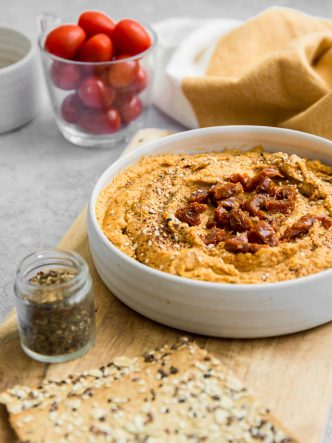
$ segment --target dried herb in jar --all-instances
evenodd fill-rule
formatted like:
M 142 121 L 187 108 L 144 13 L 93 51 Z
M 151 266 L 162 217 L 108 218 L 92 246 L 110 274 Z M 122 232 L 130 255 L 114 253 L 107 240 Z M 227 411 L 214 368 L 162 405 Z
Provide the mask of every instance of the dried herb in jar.
M 52 356 L 60 356 L 74 353 L 87 346 L 94 337 L 95 332 L 93 299 L 91 292 L 91 283 L 88 287 L 88 294 L 84 282 L 77 282 L 78 272 L 70 269 L 59 269 L 55 268 L 39 272 L 29 279 L 30 289 L 27 294 L 21 294 L 21 303 L 17 304 L 17 309 L 20 327 L 22 345 L 27 349 L 39 355 Z

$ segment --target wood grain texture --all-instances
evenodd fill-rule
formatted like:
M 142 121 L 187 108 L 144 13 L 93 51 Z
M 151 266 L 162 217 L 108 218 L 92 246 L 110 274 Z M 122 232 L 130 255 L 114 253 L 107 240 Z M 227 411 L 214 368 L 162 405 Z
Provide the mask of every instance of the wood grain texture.
M 195 336 L 197 342 L 220 357 L 239 377 L 264 405 L 270 408 L 273 412 L 302 443 L 320 443 L 323 434 L 332 397 L 332 323 L 306 332 L 278 338 L 247 340 L 210 339 L 206 337 Z M 68 374 L 104 365 L 117 355 L 134 356 L 168 342 L 173 342 L 182 332 L 158 324 L 145 318 L 128 308 L 114 297 L 104 285 L 95 270 L 89 250 L 86 227 L 86 209 L 84 209 L 59 244 L 59 248 L 72 249 L 79 253 L 87 260 L 93 278 L 97 320 L 97 340 L 95 346 L 82 358 L 68 363 L 51 365 L 38 363 L 27 357 L 20 348 L 15 318 L 12 314 L 0 328 L 0 391 L 18 384 L 38 385 L 43 379 L 50 377 L 64 377 Z M 0 412 L 0 442 L 12 443 L 16 440 L 8 425 L 6 414 L 3 407 Z M 166 135 L 168 131 L 144 130 L 138 133 L 129 149 L 142 143 Z

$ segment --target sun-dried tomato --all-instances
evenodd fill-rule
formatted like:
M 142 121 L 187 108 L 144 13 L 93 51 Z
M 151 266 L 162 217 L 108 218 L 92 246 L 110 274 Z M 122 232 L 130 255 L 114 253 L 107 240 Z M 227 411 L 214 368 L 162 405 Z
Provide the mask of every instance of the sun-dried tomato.
M 188 208 L 198 214 L 200 214 L 206 211 L 208 208 L 206 204 L 202 204 L 197 202 L 193 202 L 188 205 Z
M 248 242 L 253 243 L 266 244 L 270 246 L 275 246 L 277 243 L 277 239 L 275 231 L 269 223 L 265 221 L 261 220 L 255 224 L 253 228 L 248 232 Z
M 200 223 L 200 219 L 199 214 L 196 213 L 187 208 L 179 208 L 175 213 L 176 218 L 182 222 L 186 223 L 190 226 L 198 226 Z
M 322 225 L 325 229 L 329 229 L 332 225 L 332 221 L 328 217 L 316 215 L 305 215 L 296 221 L 291 227 L 287 228 L 282 238 L 282 240 L 288 241 L 298 237 L 300 237 L 308 233 L 310 229 L 313 225 L 316 220 L 322 223 Z
M 247 234 L 248 233 L 244 232 L 230 239 L 226 240 L 225 244 L 224 246 L 227 251 L 234 253 L 254 253 L 264 247 L 265 246 L 260 244 L 254 243 L 249 243 L 248 240 Z
M 329 218 L 325 216 L 316 215 L 315 218 L 319 221 L 320 221 L 322 225 L 325 229 L 329 229 L 332 225 L 332 220 Z
M 190 202 L 207 203 L 208 201 L 209 195 L 209 191 L 206 189 L 199 189 L 195 191 L 194 191 L 190 197 L 189 199 L 189 203 Z
M 247 174 L 233 173 L 228 179 L 230 182 L 235 183 L 241 183 L 242 186 L 245 191 L 248 191 L 249 186 L 251 183 L 251 179 Z
M 267 198 L 267 196 L 262 194 L 257 194 L 247 200 L 241 205 L 242 209 L 246 210 L 247 211 L 253 216 L 257 216 L 260 218 L 264 218 L 265 214 L 262 209 L 265 209 L 265 205 Z
M 216 220 L 211 218 L 211 219 L 208 220 L 206 224 L 206 228 L 210 229 L 217 226 L 217 224 Z
M 273 198 L 270 199 L 267 199 L 266 203 L 265 201 L 265 207 L 268 212 L 275 213 L 279 212 L 283 214 L 289 214 L 294 211 L 295 205 L 295 200 L 287 200 L 289 199 L 284 200 L 280 200 Z
M 241 232 L 246 231 L 251 229 L 253 225 L 252 219 L 250 218 L 248 214 L 240 209 L 233 209 L 229 214 L 229 223 L 232 231 L 237 232 Z
M 188 223 L 189 226 L 198 226 L 200 223 L 200 217 L 199 215 L 207 210 L 207 205 L 198 203 L 196 202 L 191 202 L 187 207 L 178 209 L 175 214 L 176 217 L 181 221 L 185 223 Z
M 220 205 L 221 206 L 227 210 L 231 210 L 240 206 L 240 200 L 235 197 L 230 197 L 229 199 L 223 200 L 219 203 Z
M 240 193 L 243 192 L 243 188 L 241 184 L 242 183 L 232 183 L 226 182 L 226 183 L 215 185 L 210 188 L 209 195 L 212 202 L 226 199 L 230 197 Z
M 204 237 L 203 238 L 203 242 L 207 245 L 211 244 L 216 245 L 221 242 L 225 240 L 227 238 L 227 234 L 226 233 L 223 229 L 218 229 L 220 228 L 213 227 L 208 234 Z
M 297 220 L 291 227 L 287 228 L 282 238 L 284 240 L 290 240 L 303 235 L 307 234 L 314 223 L 316 219 L 312 216 L 306 215 Z
M 189 199 L 189 205 L 176 211 L 176 217 L 190 226 L 196 226 L 200 224 L 200 214 L 208 209 L 207 203 L 211 202 L 215 206 L 214 217 L 209 219 L 205 227 L 211 231 L 201 239 L 206 244 L 217 244 L 225 240 L 225 250 L 236 253 L 241 252 L 256 253 L 260 248 L 278 245 L 278 237 L 276 233 L 279 228 L 278 222 L 281 218 L 273 214 L 289 214 L 295 209 L 296 193 L 296 186 L 279 186 L 271 179 L 285 177 L 277 167 L 268 166 L 261 169 L 252 179 L 249 175 L 236 173 L 230 176 L 228 180 L 213 186 L 209 189 L 199 189 L 193 192 Z M 308 232 L 316 219 L 327 229 L 332 226 L 332 219 L 318 215 L 301 217 L 294 225 L 285 232 L 282 241 L 289 240 Z M 248 196 L 242 192 L 253 192 Z M 233 237 L 229 237 L 233 232 Z
M 261 193 L 268 194 L 272 194 L 274 193 L 276 189 L 276 185 L 275 184 L 269 177 L 265 176 L 262 175 L 257 182 L 256 187 L 256 192 Z
M 268 198 L 265 203 L 265 209 L 270 212 L 273 213 L 279 212 L 285 214 L 290 214 L 295 208 L 296 195 L 296 191 L 294 186 L 284 186 L 276 189 L 274 196 L 274 198 Z
M 248 191 L 252 191 L 256 189 L 258 190 L 256 191 L 263 192 L 271 193 L 276 189 L 272 186 L 271 181 L 274 184 L 270 179 L 275 177 L 283 177 L 282 173 L 276 168 L 271 166 L 272 167 L 267 167 L 256 174 L 250 181 L 247 186 Z M 269 188 L 269 191 L 259 191 L 260 190 L 256 188 L 260 186 Z M 265 183 L 262 186 L 261 183 Z M 263 180 L 265 179 L 269 179 L 270 180 Z
M 229 227 L 229 214 L 227 210 L 221 206 L 218 206 L 215 210 L 215 214 L 214 212 L 216 223 L 217 221 L 217 226 L 220 228 L 224 228 Z
M 281 186 L 277 188 L 275 192 L 275 197 L 280 200 L 295 200 L 296 196 L 296 191 L 294 186 Z
M 270 178 L 279 177 L 281 178 L 284 177 L 284 176 L 281 171 L 277 168 L 273 166 L 270 166 L 263 169 L 259 172 L 259 174 Z

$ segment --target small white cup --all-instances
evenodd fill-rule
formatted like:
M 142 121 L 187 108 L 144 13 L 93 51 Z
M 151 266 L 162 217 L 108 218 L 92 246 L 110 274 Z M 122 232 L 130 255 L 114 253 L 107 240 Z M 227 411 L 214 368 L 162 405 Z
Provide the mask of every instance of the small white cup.
M 29 38 L 23 34 L 15 30 L 0 26 L 0 134 L 17 128 L 29 122 L 37 114 L 40 100 L 40 93 L 39 72 L 35 46 Z

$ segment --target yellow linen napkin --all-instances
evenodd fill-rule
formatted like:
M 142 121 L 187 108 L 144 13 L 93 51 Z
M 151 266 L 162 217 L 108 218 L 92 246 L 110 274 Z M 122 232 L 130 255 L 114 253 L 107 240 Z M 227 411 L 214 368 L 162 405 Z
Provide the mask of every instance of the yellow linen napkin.
M 222 37 L 217 45 L 204 77 L 185 78 L 182 83 L 183 91 L 193 107 L 200 126 L 244 124 L 277 126 L 305 131 L 332 139 L 332 21 L 311 17 L 299 11 L 284 8 L 274 7 L 269 9 Z

